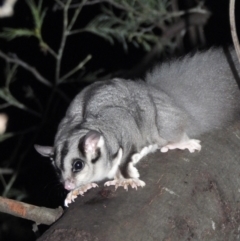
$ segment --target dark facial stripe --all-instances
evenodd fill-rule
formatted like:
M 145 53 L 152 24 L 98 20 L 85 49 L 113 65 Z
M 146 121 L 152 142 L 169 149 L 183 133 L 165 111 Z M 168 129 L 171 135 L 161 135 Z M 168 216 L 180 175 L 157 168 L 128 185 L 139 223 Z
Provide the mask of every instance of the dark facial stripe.
M 57 176 L 60 176 L 61 175 L 61 171 L 57 165 L 56 164 L 56 157 L 57 153 L 55 148 L 53 155 L 49 158 L 52 160 L 52 163 L 56 172 Z
M 55 171 L 58 177 L 62 176 L 61 175 L 61 170 L 55 165 L 54 164 Z
M 86 157 L 86 152 L 85 154 L 84 146 L 85 136 L 83 137 L 79 140 L 78 148 L 80 152 L 83 157 Z
M 64 164 L 63 166 L 64 160 L 69 150 L 68 147 L 68 141 L 65 141 L 65 142 L 62 148 L 61 152 L 60 167 L 61 170 L 64 170 Z
M 119 150 L 117 152 L 113 154 L 111 160 L 113 160 L 117 157 Z M 120 147 L 118 148 L 123 148 L 119 145 Z
M 99 147 L 96 151 L 96 157 L 90 161 L 93 163 L 93 164 L 97 162 L 100 158 L 101 156 L 101 152 Z

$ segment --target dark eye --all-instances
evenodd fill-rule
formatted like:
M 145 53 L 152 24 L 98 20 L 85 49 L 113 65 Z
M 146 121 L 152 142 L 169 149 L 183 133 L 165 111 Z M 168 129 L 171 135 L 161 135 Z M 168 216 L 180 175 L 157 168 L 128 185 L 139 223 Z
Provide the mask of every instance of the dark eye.
M 78 172 L 83 169 L 84 165 L 84 162 L 82 160 L 78 159 L 76 159 L 73 163 L 72 167 L 72 171 L 74 172 Z

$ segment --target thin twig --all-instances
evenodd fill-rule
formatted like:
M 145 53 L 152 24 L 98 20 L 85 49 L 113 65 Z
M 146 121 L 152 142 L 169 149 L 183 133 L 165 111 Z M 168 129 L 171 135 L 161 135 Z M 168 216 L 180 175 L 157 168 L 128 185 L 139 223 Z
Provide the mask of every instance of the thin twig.
M 115 1 L 109 0 L 94 0 L 92 1 L 88 1 L 83 5 L 86 6 L 93 5 L 105 2 L 109 3 L 115 7 L 121 10 L 128 10 L 128 9 L 120 4 L 116 3 Z M 68 8 L 76 8 L 81 4 L 73 4 Z
M 13 57 L 10 57 L 1 51 L 0 52 L 0 57 L 4 59 L 8 62 L 18 64 L 18 65 L 32 73 L 35 77 L 35 78 L 45 85 L 49 87 L 50 87 L 53 85 L 37 71 L 36 68 L 31 66 L 22 60 L 16 57 L 12 58 Z
M 36 222 L 38 224 L 44 224 L 49 225 L 53 223 L 62 216 L 63 212 L 63 210 L 60 206 L 56 209 L 52 209 L 44 207 L 40 207 L 21 202 L 1 197 L 0 198 L 0 212 L 8 213 L 9 214 Z
M 239 61 L 240 63 L 240 49 L 237 33 L 236 29 L 235 16 L 235 0 L 230 0 L 229 14 L 230 16 L 230 23 L 231 33 L 234 45 L 237 55 Z
M 8 87 L 5 87 L 3 92 L 5 92 L 5 95 L 0 95 L 0 98 L 4 100 L 12 106 L 16 107 L 22 110 L 24 110 L 38 117 L 41 117 L 41 114 L 40 114 L 34 110 L 33 110 L 30 108 L 21 103 L 13 97 Z M 1 89 L 0 89 L 1 91 L 3 90 Z
M 84 60 L 79 63 L 76 67 L 62 77 L 61 78 L 59 81 L 59 84 L 63 82 L 70 76 L 77 72 L 79 70 L 83 68 L 84 66 L 92 57 L 91 55 L 88 55 Z
M 68 27 L 68 31 L 70 31 L 72 28 L 74 24 L 82 9 L 87 0 L 84 0 L 79 6 L 77 10 L 74 12 L 74 16 L 73 16 L 71 21 Z
M 8 70 L 6 74 L 6 86 L 8 89 L 11 82 L 12 81 L 13 81 L 15 74 L 16 76 L 16 71 L 18 67 L 18 66 L 19 65 L 15 64 L 11 67 L 9 64 L 8 69 Z
M 58 54 L 56 66 L 55 82 L 57 85 L 60 78 L 60 70 L 62 59 L 64 49 L 66 41 L 66 39 L 68 32 L 68 13 L 69 5 L 70 5 L 72 0 L 68 0 L 66 4 L 64 5 L 63 14 L 63 25 L 62 36 L 60 46 L 58 52 Z
M 5 188 L 7 184 L 6 183 L 6 182 L 2 173 L 0 171 L 0 180 L 3 187 Z
M 9 181 L 4 189 L 4 191 L 2 195 L 5 197 L 7 196 L 13 185 L 15 181 L 18 176 L 18 171 L 16 171 L 11 177 Z
M 45 46 L 47 50 L 56 60 L 57 58 L 57 53 L 47 44 L 42 40 L 42 42 L 44 46 L 44 48 Z
M 76 29 L 68 32 L 68 36 L 69 35 L 77 34 L 85 32 L 90 32 L 94 33 L 94 32 L 86 28 L 82 28 L 84 29 Z
M 24 110 L 37 117 L 41 117 L 41 114 L 35 111 L 24 105 L 23 111 Z
M 61 98 L 67 103 L 70 103 L 71 99 L 62 91 L 58 88 L 55 88 L 56 93 L 58 93 Z
M 55 0 L 63 9 L 64 7 L 63 1 L 62 3 L 60 0 L 59 0 Z

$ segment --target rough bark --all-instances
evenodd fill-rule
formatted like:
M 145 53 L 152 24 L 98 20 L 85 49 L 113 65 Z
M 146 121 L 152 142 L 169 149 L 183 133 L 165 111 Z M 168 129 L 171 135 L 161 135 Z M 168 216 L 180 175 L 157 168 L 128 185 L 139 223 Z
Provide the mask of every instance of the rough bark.
M 237 241 L 240 237 L 240 124 L 236 124 L 226 129 L 215 131 L 202 136 L 202 150 L 198 153 L 191 154 L 186 151 L 174 150 L 164 154 L 159 152 L 148 156 L 138 164 L 142 180 L 146 181 L 146 186 L 136 191 L 131 189 L 127 192 L 121 188 L 116 191 L 112 188 L 100 188 L 91 190 L 82 197 L 78 197 L 75 203 L 71 204 L 62 217 L 43 234 L 39 241 L 57 240 L 111 241 L 151 241 L 155 240 L 170 241 L 203 240 L 214 241 Z

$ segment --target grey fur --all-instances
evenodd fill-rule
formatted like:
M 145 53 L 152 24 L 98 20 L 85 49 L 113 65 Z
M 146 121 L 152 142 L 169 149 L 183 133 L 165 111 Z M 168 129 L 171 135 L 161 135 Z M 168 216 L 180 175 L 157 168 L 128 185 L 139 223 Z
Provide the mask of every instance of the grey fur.
M 195 54 L 193 57 L 189 56 L 157 66 L 147 74 L 145 81 L 135 81 L 119 79 L 97 82 L 89 86 L 76 96 L 59 126 L 54 145 L 56 154 L 56 164 L 60 167 L 61 151 L 67 140 L 70 154 L 63 160 L 66 168 L 71 169 L 71 164 L 65 165 L 71 163 L 73 157 L 80 158 L 90 163 L 80 151 L 76 151 L 79 140 L 92 130 L 98 132 L 103 138 L 103 144 L 97 148 L 101 148 L 101 160 L 90 164 L 93 172 L 89 175 L 96 178 L 78 181 L 75 187 L 107 178 L 111 168 L 115 165 L 113 159 L 122 148 L 122 156 L 119 167 L 121 174 L 126 177 L 138 178 L 138 172 L 131 169 L 131 173 L 137 173 L 136 176 L 129 175 L 128 168 L 134 154 L 140 153 L 139 158 L 146 154 L 144 147 L 156 145 L 160 148 L 170 143 L 181 142 L 188 137 L 192 138 L 211 130 L 222 127 L 240 115 L 240 94 L 231 68 L 222 49 L 210 49 L 209 51 Z M 231 50 L 231 57 L 239 74 L 240 72 L 239 65 L 235 53 Z M 62 168 L 63 179 L 75 179 L 74 175 L 68 169 L 68 175 L 64 175 L 64 168 Z M 96 176 L 97 171 L 103 173 Z
M 240 65 L 234 50 L 230 49 L 227 54 L 221 49 L 215 49 L 213 48 L 205 52 L 195 54 L 193 57 L 188 56 L 182 59 L 163 64 L 157 67 L 147 75 L 146 80 L 149 83 L 161 89 L 165 93 L 175 102 L 176 106 L 186 113 L 188 122 L 186 129 L 187 135 L 198 135 L 210 130 L 222 127 L 239 115 L 240 94 L 232 68 L 236 68 L 239 79 Z M 229 54 L 229 60 L 225 55 Z M 232 61 L 233 66 L 228 62 Z

